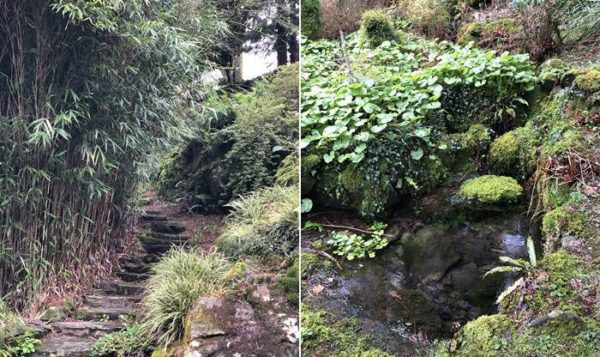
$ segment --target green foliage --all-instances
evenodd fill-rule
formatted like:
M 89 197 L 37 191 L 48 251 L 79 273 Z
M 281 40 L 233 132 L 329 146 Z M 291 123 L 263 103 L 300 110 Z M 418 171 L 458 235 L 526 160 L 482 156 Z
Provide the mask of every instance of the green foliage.
M 348 319 L 335 319 L 323 311 L 315 311 L 306 305 L 302 305 L 301 324 L 301 335 L 303 352 L 308 355 L 321 356 L 330 355 L 342 357 L 360 356 L 371 357 L 391 357 L 392 355 L 382 351 L 371 344 L 369 340 L 369 336 L 361 333 L 361 329 L 356 320 Z
M 361 30 L 364 40 L 373 48 L 377 47 L 386 41 L 394 41 L 398 39 L 398 35 L 395 31 L 394 26 L 388 14 L 386 14 L 383 10 L 377 9 L 369 10 L 363 13 L 361 20 Z
M 156 175 L 160 194 L 169 198 L 177 196 L 185 198 L 190 205 L 207 206 L 214 205 L 223 206 L 233 198 L 272 184 L 279 178 L 279 183 L 292 184 L 296 178 L 294 164 L 297 158 L 298 69 L 297 65 L 279 67 L 276 72 L 256 82 L 251 91 L 236 90 L 233 94 L 226 92 L 210 97 L 206 102 L 199 104 L 200 109 L 191 112 L 198 119 L 191 119 L 192 134 L 185 138 L 181 148 L 165 158 Z
M 523 196 L 523 189 L 516 180 L 510 177 L 489 175 L 486 175 L 465 181 L 461 186 L 459 192 L 459 196 L 466 200 L 484 204 L 497 204 L 516 203 Z
M 178 122 L 173 109 L 179 106 L 182 91 L 204 69 L 207 57 L 204 49 L 215 34 L 196 37 L 179 27 L 181 6 L 188 1 L 167 2 L 160 6 L 145 6 L 143 1 L 28 0 L 13 2 L 0 13 L 0 37 L 9 40 L 0 42 L 0 130 L 3 134 L 0 138 L 0 247 L 0 291 L 12 293 L 8 301 L 23 306 L 51 274 L 66 276 L 69 270 L 78 271 L 76 280 L 85 276 L 84 267 L 91 262 L 102 261 L 118 244 L 123 234 L 129 199 L 134 192 L 139 179 L 138 170 L 150 152 L 160 145 L 169 127 Z M 212 2 L 200 6 L 200 11 L 185 14 L 185 18 L 198 18 L 208 28 L 214 28 L 214 9 Z M 37 24 L 24 32 L 23 24 Z
M 425 191 L 432 188 L 444 178 L 449 168 L 456 168 L 448 158 L 457 149 L 452 143 L 439 140 L 448 133 L 462 134 L 475 124 L 496 130 L 505 130 L 515 124 L 518 114 L 526 108 L 525 94 L 534 88 L 536 81 L 532 65 L 524 55 L 496 54 L 466 47 L 415 39 L 399 43 L 385 42 L 375 49 L 361 47 L 357 34 L 348 37 L 348 51 L 352 66 L 353 81 L 349 80 L 345 68 L 336 66 L 338 42 L 330 41 L 306 42 L 303 47 L 302 102 L 301 120 L 303 157 L 310 158 L 310 169 L 303 163 L 303 195 L 312 190 L 318 203 L 334 207 L 356 209 L 360 214 L 370 217 L 379 214 L 402 194 Z M 486 149 L 478 150 L 473 146 L 470 155 L 482 158 Z M 469 139 L 479 127 L 473 127 L 473 132 L 464 138 Z M 321 158 L 321 162 L 316 161 L 316 154 Z
M 383 249 L 389 242 L 383 236 L 386 225 L 376 221 L 371 227 L 371 232 L 368 238 L 354 233 L 340 232 L 334 232 L 332 239 L 328 240 L 327 243 L 335 248 L 334 253 L 344 257 L 349 260 L 364 258 L 366 255 L 370 258 L 374 258 L 377 250 Z
M 232 265 L 218 253 L 211 253 L 202 255 L 179 248 L 173 249 L 152 268 L 153 273 L 148 281 L 145 294 L 140 305 L 144 312 L 141 329 L 144 334 L 153 338 L 162 346 L 166 346 L 180 338 L 185 326 L 185 318 L 187 314 L 199 298 L 215 292 L 227 286 L 226 273 Z
M 280 186 L 264 188 L 241 197 L 230 204 L 232 211 L 226 220 L 223 234 L 217 239 L 216 244 L 220 251 L 229 256 L 236 257 L 243 255 L 253 255 L 264 256 L 269 253 L 288 254 L 298 245 L 298 214 L 299 202 L 297 186 L 284 187 Z
M 310 39 L 315 39 L 319 37 L 321 32 L 321 28 L 320 1 L 318 0 L 306 0 L 301 2 L 301 27 L 303 35 Z
M 18 330 L 23 327 L 23 320 L 9 309 L 5 304 L 1 298 L 0 301 L 0 357 L 17 357 L 26 356 L 36 351 L 34 348 L 42 342 L 40 341 L 31 330 L 25 329 L 25 332 L 21 334 L 17 334 Z
M 17 357 L 26 356 L 31 354 L 35 352 L 36 346 L 41 344 L 41 342 L 35 335 L 31 330 L 26 330 L 25 333 L 11 338 L 5 341 L 0 340 L 0 356 L 5 357 Z
M 144 356 L 150 344 L 146 336 L 144 336 L 141 326 L 138 324 L 132 324 L 124 330 L 110 333 L 99 338 L 95 343 L 91 351 L 91 357 L 115 356 L 116 357 L 140 357 Z

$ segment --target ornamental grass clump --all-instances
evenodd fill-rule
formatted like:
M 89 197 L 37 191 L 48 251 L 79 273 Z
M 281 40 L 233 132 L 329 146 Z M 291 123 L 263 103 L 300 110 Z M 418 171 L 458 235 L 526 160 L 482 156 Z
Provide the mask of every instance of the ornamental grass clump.
M 220 251 L 229 256 L 236 257 L 242 255 L 263 255 L 270 252 L 289 253 L 296 245 L 298 237 L 297 229 L 298 223 L 298 212 L 299 202 L 297 186 L 276 186 L 265 188 L 241 197 L 230 204 L 232 211 L 226 221 L 224 232 L 215 243 Z
M 158 263 L 153 268 L 153 273 L 147 284 L 146 291 L 141 303 L 144 316 L 141 327 L 145 334 L 153 338 L 161 345 L 166 346 L 180 338 L 184 328 L 186 315 L 194 305 L 200 297 L 211 294 L 223 289 L 227 286 L 226 272 L 231 268 L 231 263 L 219 254 L 213 252 L 203 255 L 199 255 L 192 251 L 188 251 L 182 248 L 172 250 Z

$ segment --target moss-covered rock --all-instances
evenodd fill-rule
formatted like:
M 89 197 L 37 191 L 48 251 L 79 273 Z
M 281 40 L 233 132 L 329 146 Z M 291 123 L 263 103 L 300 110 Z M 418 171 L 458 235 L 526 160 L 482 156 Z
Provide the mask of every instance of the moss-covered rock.
M 587 212 L 579 212 L 568 209 L 566 206 L 561 206 L 545 214 L 542 220 L 542 231 L 545 242 L 545 252 L 551 252 L 555 251 L 561 246 L 561 237 L 568 235 L 579 237 L 585 236 L 588 232 L 589 218 Z
M 556 86 L 562 83 L 563 77 L 569 68 L 567 64 L 562 60 L 557 58 L 551 58 L 541 64 L 538 69 L 538 72 L 542 87 L 547 93 Z
M 587 94 L 592 94 L 600 91 L 600 70 L 591 68 L 584 69 L 577 69 L 570 72 L 575 75 L 574 84 L 575 88 Z
M 353 319 L 332 320 L 325 311 L 315 311 L 306 305 L 302 305 L 301 327 L 301 334 L 302 338 L 303 354 L 314 356 L 341 356 L 348 357 L 355 356 L 378 357 L 391 357 L 392 355 L 385 352 L 370 344 L 370 336 L 364 332 L 360 331 L 357 321 Z
M 460 336 L 460 344 L 457 351 L 459 356 L 473 356 L 490 357 L 503 355 L 503 351 L 505 351 L 516 328 L 515 324 L 510 317 L 502 314 L 495 315 L 484 315 L 466 324 L 462 330 Z
M 458 195 L 469 202 L 476 204 L 488 205 L 507 204 L 517 203 L 521 198 L 523 194 L 523 189 L 516 180 L 510 177 L 490 175 L 486 175 L 468 180 L 461 185 Z
M 518 161 L 518 143 L 517 136 L 515 131 L 510 131 L 495 139 L 490 148 L 489 159 L 493 172 L 497 174 L 509 174 L 514 173 L 516 165 Z
M 521 19 L 511 18 L 507 18 L 496 20 L 486 20 L 478 22 L 473 22 L 465 25 L 459 29 L 457 37 L 457 43 L 463 45 L 473 42 L 479 47 L 497 50 L 498 51 L 512 51 L 525 52 L 526 48 L 523 38 L 523 27 Z
M 301 169 L 301 194 L 304 196 L 308 195 L 311 191 L 316 183 L 316 179 L 314 175 L 317 167 L 321 160 L 320 156 L 315 154 L 311 154 L 302 156 Z

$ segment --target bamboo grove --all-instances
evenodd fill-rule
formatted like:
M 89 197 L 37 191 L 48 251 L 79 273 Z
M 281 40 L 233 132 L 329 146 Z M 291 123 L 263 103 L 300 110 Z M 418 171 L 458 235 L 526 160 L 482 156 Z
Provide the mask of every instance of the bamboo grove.
M 60 276 L 105 259 L 119 246 L 127 218 L 127 205 L 136 185 L 138 169 L 150 150 L 158 146 L 175 118 L 173 114 L 189 78 L 203 67 L 205 47 L 218 24 L 210 3 L 177 1 L 63 0 L 0 0 L 0 296 L 19 309 L 44 283 L 44 279 Z M 202 17 L 203 28 L 197 27 L 184 6 L 207 7 L 193 11 Z M 185 24 L 178 21 L 178 14 L 186 14 Z

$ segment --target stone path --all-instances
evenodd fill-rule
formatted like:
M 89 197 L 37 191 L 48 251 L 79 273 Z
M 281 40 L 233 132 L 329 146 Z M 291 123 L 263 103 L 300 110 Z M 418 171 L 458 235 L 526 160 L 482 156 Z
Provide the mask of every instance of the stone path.
M 144 290 L 145 281 L 150 275 L 151 265 L 158 260 L 160 255 L 165 253 L 174 246 L 186 244 L 189 237 L 184 234 L 186 228 L 181 224 L 169 218 L 157 211 L 144 211 L 140 217 L 140 224 L 143 228 L 138 236 L 145 253 L 126 257 L 120 261 L 120 270 L 116 272 L 113 280 L 99 284 L 95 290 L 90 292 L 83 297 L 83 304 L 72 314 L 70 319 L 53 322 L 33 321 L 32 325 L 39 334 L 43 336 L 42 343 L 31 356 L 37 357 L 46 356 L 69 357 L 89 357 L 94 344 L 99 337 L 112 332 L 120 330 L 124 327 L 120 317 L 128 315 L 135 315 L 137 305 L 140 300 Z

